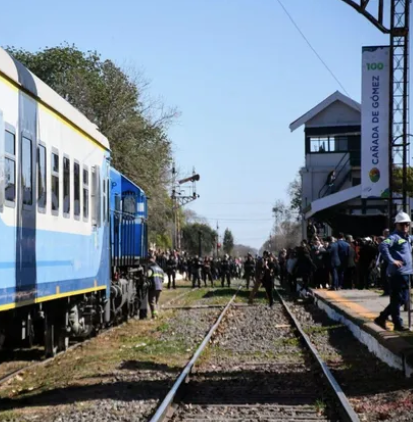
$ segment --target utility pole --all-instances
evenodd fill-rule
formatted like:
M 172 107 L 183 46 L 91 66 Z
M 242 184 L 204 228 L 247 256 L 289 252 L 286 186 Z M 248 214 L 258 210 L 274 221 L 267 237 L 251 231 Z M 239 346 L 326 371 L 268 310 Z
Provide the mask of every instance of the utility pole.
M 198 239 L 199 243 L 198 247 L 200 248 L 198 248 L 199 258 L 203 257 L 202 256 L 202 232 L 200 231 L 198 231 Z
M 216 256 L 218 259 L 219 253 L 219 224 L 217 219 L 216 230 L 217 234 L 216 243 Z
M 376 13 L 366 9 L 371 0 L 342 0 L 364 16 L 383 33 L 390 35 L 390 68 L 389 141 L 389 189 L 388 208 L 389 228 L 392 221 L 395 201 L 401 199 L 394 195 L 394 168 L 402 168 L 402 208 L 406 213 L 407 209 L 408 179 L 407 175 L 410 164 L 408 136 L 409 130 L 409 74 L 409 47 L 410 25 L 410 0 L 392 0 L 388 1 L 380 0 L 374 2 L 377 6 Z M 384 22 L 385 10 L 385 3 L 390 5 L 390 17 L 389 22 Z
M 180 249 L 181 247 L 180 225 L 178 213 L 181 208 L 187 204 L 201 197 L 196 192 L 196 181 L 200 181 L 200 177 L 193 168 L 192 175 L 178 181 L 174 162 L 172 165 L 172 190 L 171 194 L 173 218 L 172 239 L 174 249 Z M 184 188 L 189 188 L 185 184 L 191 182 L 191 193 L 185 192 Z

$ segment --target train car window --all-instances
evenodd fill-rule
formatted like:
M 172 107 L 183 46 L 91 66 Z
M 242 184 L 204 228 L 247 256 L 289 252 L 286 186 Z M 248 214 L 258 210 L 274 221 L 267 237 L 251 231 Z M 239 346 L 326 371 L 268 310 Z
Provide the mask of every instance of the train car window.
M 51 184 L 51 190 L 52 194 L 51 203 L 52 211 L 54 214 L 58 213 L 59 207 L 59 156 L 58 152 L 52 152 L 51 157 L 51 169 L 52 173 Z
M 103 195 L 102 196 L 103 203 L 102 212 L 103 210 L 102 216 L 102 220 L 104 224 L 106 221 L 106 214 L 107 208 L 106 210 L 107 205 L 106 190 L 106 181 L 105 178 L 102 182 L 102 191 Z
M 23 204 L 28 205 L 32 205 L 33 200 L 32 183 L 32 141 L 26 137 L 22 136 L 22 150 L 21 165 L 21 169 L 22 181 L 21 179 L 22 188 Z
M 63 213 L 65 217 L 69 217 L 70 213 L 70 200 L 71 202 L 70 193 L 70 159 L 66 157 L 63 157 Z
M 121 197 L 117 194 L 116 193 L 115 200 L 115 211 L 120 212 L 121 210 Z
M 83 216 L 86 221 L 88 220 L 89 216 L 89 174 L 88 169 L 84 167 L 83 170 Z
M 80 167 L 79 163 L 75 162 L 74 163 L 74 216 L 79 218 L 80 214 Z
M 38 206 L 41 210 L 42 209 L 46 208 L 47 196 L 46 164 L 46 149 L 44 145 L 39 145 L 38 148 Z
M 91 171 L 91 209 L 92 225 L 100 227 L 101 221 L 101 203 L 100 180 L 100 166 L 94 166 Z
M 15 195 L 16 191 L 15 187 L 16 173 L 15 175 L 16 169 L 15 142 L 15 134 L 6 130 L 5 135 L 5 197 L 6 201 L 15 202 Z

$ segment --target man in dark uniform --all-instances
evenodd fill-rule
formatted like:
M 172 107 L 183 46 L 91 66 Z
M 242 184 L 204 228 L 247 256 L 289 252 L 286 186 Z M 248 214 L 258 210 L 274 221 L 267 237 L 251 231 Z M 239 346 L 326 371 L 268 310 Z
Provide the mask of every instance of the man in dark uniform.
M 267 250 L 263 252 L 263 257 L 257 259 L 255 266 L 255 281 L 253 289 L 251 291 L 248 303 L 253 305 L 253 302 L 254 298 L 258 291 L 260 287 L 262 282 L 264 262 L 268 258 L 269 254 Z
M 255 263 L 251 253 L 248 253 L 246 261 L 244 263 L 244 271 L 246 282 L 246 288 L 249 289 L 250 281 L 253 277 L 255 267 Z
M 263 260 L 263 268 L 262 283 L 266 291 L 267 296 L 269 303 L 269 307 L 272 308 L 274 301 L 273 293 L 274 287 L 274 276 L 276 269 L 276 264 L 273 256 L 269 255 L 266 259 Z
M 200 288 L 201 286 L 201 279 L 202 261 L 200 257 L 196 256 L 195 256 L 192 261 L 192 266 L 191 266 L 193 274 L 193 280 L 192 287 L 194 288 L 196 287 Z
M 228 287 L 230 287 L 231 281 L 231 273 L 230 275 L 231 268 L 231 264 L 229 258 L 230 257 L 226 254 L 223 259 L 221 263 L 221 286 L 224 287 L 225 281 L 226 278 Z
M 168 289 L 172 288 L 171 287 L 171 283 L 172 281 L 173 289 L 176 289 L 175 280 L 176 280 L 177 260 L 175 256 L 175 252 L 173 252 L 169 257 L 166 264 L 168 279 Z
M 207 280 L 208 278 L 211 283 L 211 287 L 214 287 L 214 283 L 212 274 L 211 269 L 211 260 L 209 257 L 205 257 L 203 265 L 203 272 L 204 284 L 206 288 L 207 286 Z

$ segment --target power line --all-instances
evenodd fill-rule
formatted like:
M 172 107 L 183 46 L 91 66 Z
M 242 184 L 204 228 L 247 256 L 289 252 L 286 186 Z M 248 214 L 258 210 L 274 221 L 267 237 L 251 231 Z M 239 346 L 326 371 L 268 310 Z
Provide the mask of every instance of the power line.
M 269 221 L 273 221 L 273 219 L 272 218 L 258 219 L 254 219 L 246 218 L 248 219 L 236 218 L 226 218 L 208 217 L 204 217 L 207 218 L 209 220 L 218 220 L 218 222 L 223 221 L 228 221 L 249 222 L 253 222 L 264 221 L 268 222 Z
M 207 202 L 203 201 L 203 204 L 212 205 L 261 205 L 266 204 L 264 205 L 269 205 L 273 206 L 274 204 L 274 202 L 258 202 L 254 201 L 248 202 Z
M 320 61 L 330 74 L 335 80 L 347 95 L 350 96 L 346 89 L 335 75 L 334 73 L 329 67 L 316 50 L 302 31 L 291 15 L 288 11 L 283 4 L 281 0 L 277 0 L 279 4 L 302 37 Z

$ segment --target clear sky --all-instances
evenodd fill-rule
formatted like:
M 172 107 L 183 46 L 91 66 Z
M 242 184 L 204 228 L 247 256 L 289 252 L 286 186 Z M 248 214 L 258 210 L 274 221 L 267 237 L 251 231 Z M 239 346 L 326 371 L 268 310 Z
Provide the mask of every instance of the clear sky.
M 191 205 L 192 209 L 209 219 L 214 227 L 218 218 L 221 234 L 227 225 L 233 231 L 236 242 L 258 247 L 268 238 L 272 224 L 271 205 L 278 199 L 287 199 L 286 188 L 304 162 L 304 140 L 302 128 L 290 134 L 289 124 L 340 87 L 310 49 L 276 0 L 73 0 L 69 1 L 43 0 L 13 0 L 2 3 L 2 22 L 0 26 L 0 44 L 33 50 L 66 42 L 74 43 L 83 50 L 97 50 L 102 56 L 144 72 L 145 77 L 151 80 L 151 95 L 162 97 L 167 105 L 176 106 L 182 114 L 170 131 L 178 166 L 189 174 L 193 165 L 202 176 L 197 189 L 201 197 Z M 388 38 L 341 0 L 282 0 L 285 6 L 319 54 L 328 65 L 353 99 L 360 101 L 361 75 L 361 46 L 388 44 Z

